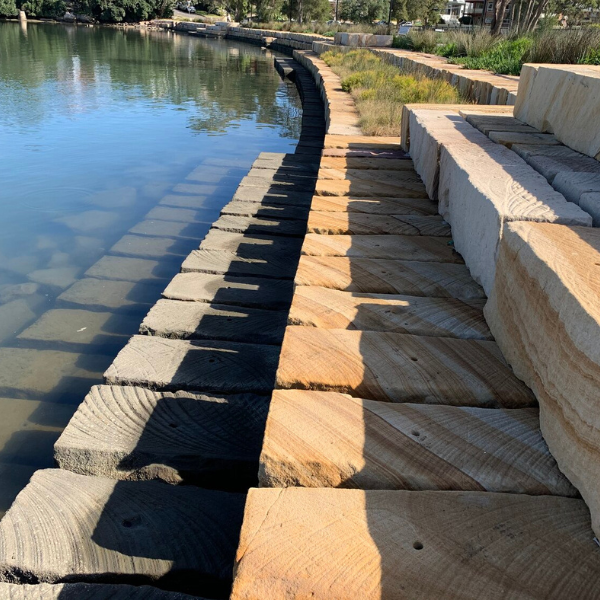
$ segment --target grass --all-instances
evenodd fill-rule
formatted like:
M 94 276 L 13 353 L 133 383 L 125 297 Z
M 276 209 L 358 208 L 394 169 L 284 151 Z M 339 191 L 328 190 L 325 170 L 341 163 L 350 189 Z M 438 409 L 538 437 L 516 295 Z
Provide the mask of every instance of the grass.
M 399 135 L 402 110 L 402 105 L 409 103 L 457 103 L 461 101 L 458 91 L 448 83 L 442 80 L 403 74 L 396 67 L 385 62 L 367 50 L 357 50 L 348 52 L 330 51 L 320 56 L 341 79 L 342 88 L 354 98 L 360 117 L 359 124 L 364 134 L 382 136 Z
M 591 27 L 584 29 L 563 30 L 543 29 L 533 34 L 505 36 L 492 36 L 488 31 L 478 30 L 472 33 L 458 31 L 454 32 L 438 33 L 431 31 L 413 31 L 409 35 L 394 38 L 394 47 L 441 55 L 448 58 L 451 62 L 464 65 L 467 69 L 482 69 L 501 74 L 519 75 L 523 63 L 586 64 L 600 64 L 600 29 Z
M 266 23 L 249 23 L 244 27 L 282 31 L 288 31 L 296 33 L 302 33 L 322 35 L 329 37 L 333 37 L 337 32 L 352 33 L 369 33 L 381 35 L 387 34 L 387 26 L 373 26 L 362 24 L 353 25 L 340 23 L 338 24 L 331 23 L 331 24 L 315 22 L 303 23 L 284 21 L 275 21 Z

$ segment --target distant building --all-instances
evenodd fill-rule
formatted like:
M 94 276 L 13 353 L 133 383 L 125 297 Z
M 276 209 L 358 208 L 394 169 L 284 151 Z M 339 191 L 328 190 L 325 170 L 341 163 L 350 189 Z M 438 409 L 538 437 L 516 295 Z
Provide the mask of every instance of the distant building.
M 486 26 L 491 27 L 494 17 L 496 0 L 467 0 L 463 16 L 463 21 L 471 21 L 468 23 L 477 26 Z M 511 24 L 512 14 L 512 8 L 510 3 L 507 8 L 502 26 L 502 28 L 509 28 Z
M 460 20 L 464 13 L 466 4 L 466 0 L 451 0 L 446 3 L 442 13 L 440 15 L 445 24 L 450 25 L 460 25 Z

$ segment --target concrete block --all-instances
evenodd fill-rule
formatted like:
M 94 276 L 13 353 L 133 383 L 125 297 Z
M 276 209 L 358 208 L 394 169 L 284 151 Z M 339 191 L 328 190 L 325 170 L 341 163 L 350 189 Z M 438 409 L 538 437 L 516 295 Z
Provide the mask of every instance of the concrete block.
M 496 281 L 485 309 L 486 318 L 501 349 L 517 375 L 531 387 L 539 402 L 542 433 L 561 470 L 579 490 L 591 511 L 593 530 L 600 537 L 600 415 L 598 409 L 598 382 L 600 378 L 600 320 L 597 300 L 600 294 L 600 229 L 528 223 L 506 224 L 499 254 Z

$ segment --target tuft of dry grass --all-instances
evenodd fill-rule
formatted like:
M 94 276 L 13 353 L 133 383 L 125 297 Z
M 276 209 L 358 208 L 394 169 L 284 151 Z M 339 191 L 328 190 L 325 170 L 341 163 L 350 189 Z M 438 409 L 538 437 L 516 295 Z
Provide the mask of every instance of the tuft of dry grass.
M 360 116 L 359 124 L 365 135 L 387 136 L 399 134 L 403 104 L 411 103 L 457 103 L 461 101 L 458 91 L 446 81 L 418 76 L 404 74 L 396 67 L 387 63 L 366 49 L 346 52 L 328 51 L 320 56 L 341 79 L 342 89 L 353 96 Z

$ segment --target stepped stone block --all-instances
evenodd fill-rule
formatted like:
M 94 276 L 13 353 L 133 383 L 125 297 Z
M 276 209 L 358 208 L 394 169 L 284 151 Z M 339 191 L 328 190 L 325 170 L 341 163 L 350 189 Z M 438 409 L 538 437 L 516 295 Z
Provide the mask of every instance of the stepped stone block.
M 286 323 L 286 312 L 248 308 L 198 302 L 185 302 L 173 300 L 159 300 L 151 309 L 140 326 L 140 333 L 175 339 L 206 339 L 261 343 L 268 344 L 280 344 Z
M 323 235 L 310 233 L 305 236 L 301 254 L 312 256 L 331 256 L 361 258 L 391 258 L 407 260 L 430 262 L 463 263 L 462 257 L 455 252 L 449 238 L 430 236 L 374 235 Z
M 240 343 L 221 341 L 187 341 L 145 336 L 133 336 L 104 374 L 105 382 L 112 385 L 137 385 L 155 390 L 195 390 L 231 393 L 250 392 L 267 395 L 272 389 L 279 352 L 279 346 Z
M 254 277 L 241 277 L 214 275 L 202 273 L 188 272 L 179 274 L 173 278 L 163 293 L 166 299 L 232 305 L 280 310 L 287 309 L 291 300 L 293 292 L 292 281 Z
M 387 259 L 372 259 L 320 256 L 302 256 L 300 261 L 295 281 L 297 286 L 317 286 L 346 291 L 389 294 L 405 294 L 413 296 L 425 296 L 441 298 L 482 299 L 486 297 L 481 287 L 475 283 L 464 265 L 432 262 L 406 261 Z
M 340 212 L 373 214 L 394 215 L 433 215 L 437 214 L 437 204 L 432 202 L 427 199 L 401 198 L 366 198 L 322 196 L 315 196 L 312 201 L 311 210 L 325 212 Z
M 181 257 L 189 252 L 194 245 L 194 241 L 188 240 L 176 240 L 166 237 L 157 237 L 134 235 L 125 235 L 110 249 L 110 253 L 137 258 L 158 259 L 172 258 L 174 260 L 181 260 Z
M 342 212 L 322 212 L 312 209 L 308 219 L 307 229 L 308 233 L 316 233 L 328 235 L 378 235 L 383 234 L 429 236 L 444 236 L 449 237 L 451 233 L 450 228 L 439 216 L 404 215 L 400 214 L 390 215 L 385 215 Z
M 491 131 L 489 134 L 490 139 L 495 142 L 510 148 L 515 144 L 540 145 L 556 145 L 560 144 L 556 137 L 550 134 L 539 133 L 534 130 L 530 133 L 526 133 L 510 131 Z
M 542 437 L 537 409 L 495 410 L 475 408 L 388 403 L 364 400 L 333 392 L 277 391 L 272 396 L 260 460 L 260 487 L 323 487 L 371 489 L 454 490 L 522 493 L 533 495 L 545 494 L 578 497 L 578 493 L 559 470 Z
M 592 157 L 600 159 L 600 130 L 596 125 L 600 119 L 600 108 L 596 100 L 600 92 L 600 67 L 589 65 L 535 65 L 530 64 L 522 66 L 515 112 L 516 117 L 541 131 L 554 133 L 559 140 L 572 148 Z
M 505 226 L 505 236 L 501 244 L 496 281 L 485 314 L 491 329 L 516 374 L 532 388 L 539 401 L 542 432 L 561 469 L 578 489 L 590 507 L 594 531 L 600 536 L 600 463 L 597 458 L 600 447 L 600 418 L 597 407 L 598 385 L 600 378 L 600 336 L 597 299 L 600 293 L 600 231 L 596 229 L 516 223 Z
M 101 279 L 127 281 L 137 282 L 141 281 L 152 282 L 152 280 L 158 280 L 172 277 L 177 270 L 172 261 L 158 260 L 150 260 L 139 258 L 134 258 L 106 255 L 99 260 L 85 272 L 86 276 Z
M 262 202 L 252 202 L 232 201 L 223 208 L 221 212 L 222 215 L 229 215 L 258 218 L 265 218 L 306 220 L 308 213 L 308 207 L 285 206 L 279 205 L 272 205 Z
M 600 554 L 590 535 L 588 513 L 582 500 L 561 497 L 467 492 L 352 490 L 287 488 L 288 489 L 250 489 L 237 556 L 232 600 L 262 600 L 266 598 L 310 598 L 316 600 L 345 600 L 349 598 L 399 600 L 409 598 L 443 598 L 449 600 L 515 600 L 526 597 L 553 600 L 572 598 L 591 600 L 597 597 L 597 574 L 600 567 Z
M 299 252 L 286 252 L 274 253 L 268 247 L 261 252 L 256 252 L 255 256 L 248 258 L 223 250 L 201 249 L 193 251 L 184 261 L 181 268 L 181 272 L 197 272 L 215 274 L 226 274 L 236 276 L 254 276 L 287 279 L 294 278 Z
M 554 178 L 552 184 L 557 191 L 564 195 L 567 200 L 579 204 L 582 194 L 596 194 L 600 198 L 600 173 L 585 173 L 564 171 L 566 172 L 559 172 Z
M 173 484 L 192 483 L 206 488 L 217 486 L 223 489 L 240 490 L 256 482 L 257 467 L 268 408 L 268 398 L 249 394 L 219 397 L 183 392 L 153 392 L 144 388 L 124 386 L 93 386 L 54 446 L 54 456 L 60 468 L 84 475 L 96 475 L 122 480 L 160 479 Z
M 211 229 L 208 233 L 200 245 L 200 250 L 209 250 L 224 251 L 235 254 L 246 259 L 265 259 L 265 254 L 274 255 L 282 253 L 299 253 L 302 246 L 302 239 L 286 238 L 279 236 L 271 236 L 263 234 L 251 234 L 247 233 L 243 234 L 227 232 L 215 229 Z
M 149 586 L 137 586 L 122 584 L 98 584 L 78 583 L 44 584 L 31 585 L 0 583 L 0 596 L 6 600 L 79 600 L 83 598 L 87 600 L 191 600 L 198 597 L 176 592 L 170 592 Z
M 400 197 L 427 198 L 428 196 L 424 186 L 420 181 L 382 181 L 384 182 L 357 180 L 333 180 L 319 179 L 316 184 L 315 189 L 315 194 L 321 196 L 351 196 L 374 197 Z
M 353 329 L 365 331 L 382 331 L 430 336 L 453 337 L 468 339 L 493 339 L 482 314 L 484 300 L 456 300 L 449 298 L 437 298 L 400 295 L 351 293 L 323 287 L 297 285 L 289 315 L 289 324 L 315 327 L 327 329 Z
M 489 135 L 493 132 L 535 133 L 536 129 L 517 119 L 511 114 L 474 114 L 468 110 L 464 111 L 460 110 L 460 115 L 464 117 L 466 121 L 486 135 Z
M 262 234 L 278 236 L 293 236 L 298 237 L 303 236 L 306 232 L 306 225 L 304 221 L 283 219 L 279 218 L 258 218 L 242 216 L 224 215 L 213 223 L 212 228 L 228 232 L 254 234 Z
M 235 193 L 232 200 L 236 201 L 251 202 L 263 202 L 274 205 L 279 204 L 287 206 L 309 207 L 314 191 L 294 191 L 276 190 L 267 185 L 259 187 L 257 186 L 250 186 L 246 187 L 240 186 Z
M 0 523 L 0 580 L 5 582 L 28 581 L 47 583 L 66 581 L 122 583 L 134 581 L 139 584 L 157 583 L 163 587 L 200 594 L 225 596 L 230 585 L 231 572 L 242 519 L 245 495 L 202 489 L 190 486 L 169 486 L 159 482 L 123 482 L 100 477 L 88 477 L 57 469 L 37 471 Z M 177 586 L 178 575 L 182 580 Z
M 338 391 L 373 400 L 487 407 L 523 408 L 534 405 L 536 400 L 529 389 L 513 375 L 495 342 L 434 337 L 425 337 L 384 332 L 354 331 L 288 326 L 285 333 L 277 375 L 277 387 L 284 389 L 296 389 Z
M 409 159 L 383 158 L 351 157 L 353 156 L 340 157 L 324 156 L 320 162 L 321 169 L 365 169 L 405 171 L 410 171 L 414 170 L 413 162 Z
M 189 238 L 195 240 L 201 240 L 209 229 L 210 222 L 190 223 L 173 221 L 155 220 L 146 220 L 137 224 L 129 230 L 130 233 L 142 236 L 165 237 L 170 237 L 180 239 L 184 239 Z
M 399 138 L 392 137 L 345 135 L 326 135 L 323 147 L 326 149 L 339 149 L 362 150 L 393 151 L 400 150 Z
M 319 171 L 319 179 L 326 180 L 349 181 L 353 183 L 375 184 L 380 183 L 401 183 L 405 182 L 414 183 L 419 183 L 422 181 L 414 170 L 373 169 L 340 168 L 326 167 L 322 166 Z
M 497 253 L 504 223 L 519 221 L 532 221 L 574 225 L 591 225 L 591 217 L 552 188 L 540 174 L 534 171 L 515 153 L 500 145 L 480 147 L 474 144 L 449 145 L 442 149 L 440 161 L 440 183 L 439 187 L 440 213 L 451 224 L 455 247 L 462 255 L 474 279 L 489 293 L 493 285 Z
M 409 112 L 410 150 L 416 172 L 420 175 L 425 185 L 428 196 L 434 200 L 438 200 L 438 194 L 440 162 L 440 154 L 442 146 L 449 144 L 453 145 L 474 143 L 484 146 L 491 144 L 490 140 L 480 132 L 475 129 L 453 110 L 411 108 Z

